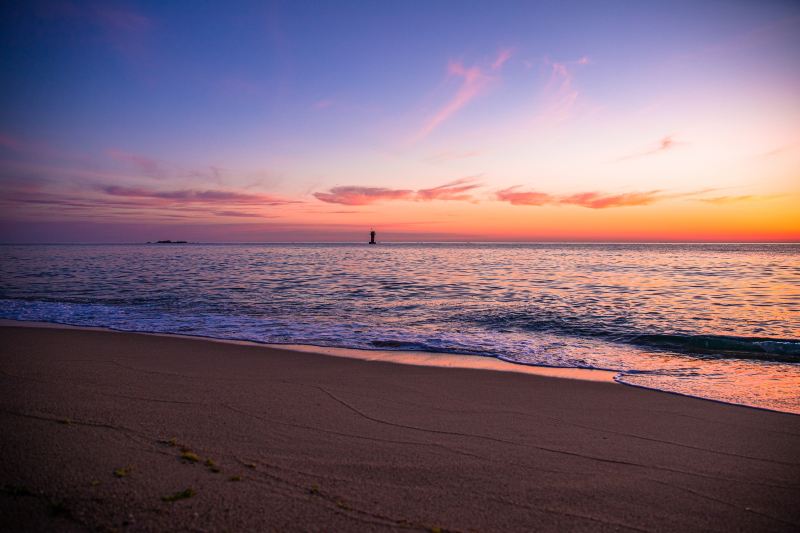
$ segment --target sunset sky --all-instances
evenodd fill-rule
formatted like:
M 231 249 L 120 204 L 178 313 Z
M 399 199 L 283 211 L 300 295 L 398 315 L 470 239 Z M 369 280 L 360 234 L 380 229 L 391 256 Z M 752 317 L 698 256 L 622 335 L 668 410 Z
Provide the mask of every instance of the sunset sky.
M 310 2 L 77 2 L 55 1 L 4 3 L 0 10 L 0 59 L 3 76 L 0 115 L 0 242 L 136 242 L 168 238 L 210 242 L 319 241 L 365 240 L 371 226 L 384 241 L 565 241 L 800 241 L 800 3 L 788 1 L 652 2 L 444 2 L 440 1 Z

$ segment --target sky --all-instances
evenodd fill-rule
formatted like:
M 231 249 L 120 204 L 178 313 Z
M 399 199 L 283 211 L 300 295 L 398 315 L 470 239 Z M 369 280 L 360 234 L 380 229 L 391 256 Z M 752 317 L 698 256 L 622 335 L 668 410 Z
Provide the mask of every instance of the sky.
M 501 1 L 135 2 L 53 0 L 3 3 L 0 9 L 0 242 L 140 242 L 165 238 L 209 242 L 364 241 L 373 227 L 383 241 L 800 241 L 800 3 L 792 1 Z

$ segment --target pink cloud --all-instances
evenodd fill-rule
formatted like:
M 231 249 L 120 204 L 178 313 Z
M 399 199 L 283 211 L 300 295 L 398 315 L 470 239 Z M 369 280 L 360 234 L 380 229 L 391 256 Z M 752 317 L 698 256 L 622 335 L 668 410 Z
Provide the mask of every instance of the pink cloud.
M 584 192 L 563 196 L 558 196 L 538 191 L 520 191 L 518 187 L 512 187 L 495 193 L 498 200 L 507 202 L 513 205 L 540 206 L 549 205 L 572 205 L 595 209 L 600 209 L 649 205 L 663 200 L 697 195 L 708 191 L 700 191 L 688 193 L 670 194 L 665 194 L 658 190 L 617 194 L 611 194 L 596 192 Z
M 49 192 L 32 189 L 28 191 L 21 190 L 4 192 L 1 202 L 10 205 L 41 205 L 80 210 L 108 209 L 128 208 L 133 213 L 149 208 L 178 210 L 182 212 L 209 212 L 222 216 L 264 216 L 260 214 L 245 213 L 234 209 L 225 209 L 227 205 L 252 207 L 285 205 L 301 202 L 279 199 L 265 195 L 247 195 L 222 191 L 168 191 L 158 192 L 112 186 L 100 186 L 96 188 L 109 197 L 89 196 L 85 194 L 78 195 L 62 192 Z
M 230 171 L 212 164 L 205 167 L 189 168 L 184 168 L 168 162 L 160 161 L 144 155 L 127 152 L 113 148 L 106 151 L 106 155 L 113 160 L 128 165 L 144 176 L 161 179 L 166 178 L 194 178 L 221 183 L 224 177 Z
M 674 135 L 667 135 L 658 141 L 655 147 L 639 152 L 618 158 L 617 161 L 623 161 L 657 154 L 665 152 L 675 148 L 676 147 L 687 143 L 674 140 Z
M 210 189 L 161 189 L 137 186 L 121 186 L 108 181 L 102 182 L 89 177 L 70 179 L 56 173 L 57 178 L 51 178 L 52 171 L 43 177 L 23 171 L 18 175 L 12 172 L 0 180 L 0 209 L 18 216 L 38 218 L 42 217 L 115 218 L 151 219 L 168 217 L 199 218 L 210 216 L 227 217 L 250 217 L 265 218 L 278 215 L 277 210 L 285 206 L 305 203 L 300 201 L 282 198 L 268 194 L 238 190 Z
M 667 150 L 671 148 L 675 145 L 675 141 L 672 138 L 672 136 L 668 136 L 661 139 L 659 146 L 655 151 L 662 151 Z
M 184 203 L 196 203 L 250 205 L 267 205 L 272 206 L 301 203 L 298 201 L 287 200 L 264 194 L 255 194 L 221 190 L 197 190 L 191 189 L 162 191 L 139 188 L 124 187 L 112 185 L 97 186 L 97 189 L 110 196 L 137 198 Z
M 594 209 L 601 209 L 613 207 L 638 206 L 647 205 L 651 204 L 664 198 L 657 189 L 656 191 L 636 192 L 612 195 L 591 192 L 579 193 L 558 199 L 560 204 L 576 205 Z
M 366 205 L 381 201 L 403 200 L 408 201 L 431 201 L 436 200 L 459 201 L 470 201 L 475 200 L 469 192 L 481 186 L 471 178 L 463 178 L 437 187 L 417 190 L 378 188 L 374 187 L 348 186 L 334 187 L 328 192 L 320 192 L 314 193 L 315 197 L 323 202 L 347 205 Z
M 260 219 L 269 218 L 276 218 L 279 214 L 253 213 L 232 209 L 225 209 L 230 202 L 217 203 L 206 199 L 196 203 L 148 197 L 134 197 L 121 200 L 105 197 L 89 197 L 83 193 L 79 196 L 61 193 L 32 192 L 28 193 L 3 194 L 0 198 L 0 204 L 7 213 L 13 213 L 17 216 L 31 216 L 37 219 L 43 217 L 62 217 L 84 219 L 129 219 L 135 221 L 177 218 L 184 219 L 194 219 L 211 215 L 219 217 L 254 218 Z M 258 206 L 248 203 L 251 208 Z
M 413 191 L 409 190 L 402 190 L 372 187 L 352 186 L 341 186 L 332 188 L 329 192 L 320 192 L 314 193 L 315 197 L 323 202 L 347 205 L 365 205 L 384 200 L 395 200 L 410 199 L 413 195 Z
M 738 196 L 722 196 L 707 198 L 700 198 L 699 201 L 700 201 L 716 205 L 724 205 L 744 202 L 770 200 L 781 197 L 783 195 L 740 195 Z
M 513 49 L 508 48 L 500 51 L 491 66 L 491 70 L 498 70 L 512 57 L 513 53 Z
M 549 77 L 543 91 L 543 105 L 538 118 L 548 123 L 560 123 L 569 118 L 573 113 L 573 109 L 579 96 L 579 91 L 575 88 L 573 73 L 565 63 L 551 62 L 549 60 L 545 62 L 549 67 Z
M 416 200 L 446 200 L 469 201 L 474 199 L 468 192 L 474 190 L 482 185 L 474 182 L 473 178 L 463 178 L 440 186 L 428 189 L 421 189 L 416 192 Z
M 225 217 L 259 218 L 263 218 L 263 215 L 233 210 L 222 210 L 220 211 L 214 211 L 213 214 L 218 216 Z
M 496 196 L 498 200 L 505 201 L 513 205 L 519 205 L 540 206 L 553 203 L 554 199 L 552 195 L 546 193 L 535 191 L 519 191 L 517 186 L 496 192 Z
M 453 76 L 458 76 L 462 78 L 462 83 L 455 95 L 450 101 L 429 119 L 418 134 L 417 139 L 423 138 L 427 136 L 435 129 L 463 107 L 479 94 L 485 87 L 489 80 L 478 67 L 465 68 L 461 63 L 450 63 L 448 70 L 449 74 Z
M 426 137 L 434 130 L 485 90 L 493 78 L 485 73 L 480 67 L 474 66 L 467 68 L 461 62 L 451 61 L 448 65 L 448 76 L 461 78 L 461 83 L 454 97 L 428 119 L 423 127 L 416 136 L 416 141 Z M 505 49 L 500 52 L 490 66 L 490 71 L 499 71 L 512 54 L 511 49 Z

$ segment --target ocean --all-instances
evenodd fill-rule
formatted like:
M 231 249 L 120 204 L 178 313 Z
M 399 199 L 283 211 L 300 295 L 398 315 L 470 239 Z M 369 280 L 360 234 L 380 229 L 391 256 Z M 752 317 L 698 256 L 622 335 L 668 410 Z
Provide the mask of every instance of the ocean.
M 757 407 L 800 414 L 800 244 L 649 244 L 385 243 L 374 246 L 353 244 L 0 245 L 0 318 L 263 342 L 369 349 L 475 354 L 518 364 L 614 370 L 620 383 Z

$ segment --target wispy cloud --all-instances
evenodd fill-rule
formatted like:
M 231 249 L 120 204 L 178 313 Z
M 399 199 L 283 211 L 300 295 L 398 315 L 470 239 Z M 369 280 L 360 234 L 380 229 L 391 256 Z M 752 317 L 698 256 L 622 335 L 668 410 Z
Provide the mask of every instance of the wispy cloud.
M 698 198 L 699 201 L 716 205 L 724 205 L 748 202 L 768 200 L 778 198 L 782 195 L 739 195 L 737 196 L 720 196 L 708 198 Z
M 108 196 L 88 195 L 84 193 L 50 192 L 32 188 L 26 191 L 20 189 L 4 192 L 2 200 L 20 203 L 70 206 L 85 208 L 94 207 L 129 207 L 133 208 L 160 207 L 173 207 L 177 208 L 202 204 L 207 206 L 230 205 L 260 207 L 302 203 L 295 200 L 285 200 L 266 195 L 250 195 L 226 191 L 196 191 L 192 190 L 170 191 L 153 191 L 115 186 L 96 186 L 96 191 Z M 186 211 L 196 209 L 195 207 L 187 207 Z
M 0 204 L 5 212 L 34 218 L 49 217 L 76 219 L 106 218 L 110 219 L 153 220 L 168 218 L 201 219 L 208 216 L 263 219 L 279 217 L 281 213 L 273 212 L 248 212 L 235 209 L 225 209 L 229 202 L 202 201 L 188 202 L 171 199 L 136 197 L 118 199 L 114 197 L 78 195 L 61 192 L 51 193 L 40 191 L 18 192 L 0 194 Z M 247 204 L 255 209 L 261 206 Z
M 440 186 L 428 189 L 421 189 L 416 192 L 416 200 L 445 200 L 468 201 L 475 200 L 469 192 L 481 186 L 481 184 L 475 182 L 473 178 L 463 178 Z
M 216 165 L 194 166 L 185 166 L 168 161 L 158 159 L 145 155 L 133 153 L 113 148 L 105 151 L 106 156 L 115 161 L 121 163 L 135 171 L 131 177 L 146 177 L 169 180 L 180 180 L 191 179 L 195 184 L 199 180 L 205 183 L 212 183 L 219 185 L 232 176 L 241 177 L 245 175 L 251 177 L 260 176 L 269 177 L 268 171 L 245 171 L 221 167 Z
M 590 61 L 586 56 L 576 61 L 568 62 L 555 62 L 545 59 L 545 64 L 548 69 L 548 77 L 541 96 L 541 107 L 536 116 L 537 122 L 542 122 L 546 124 L 558 124 L 567 120 L 572 116 L 580 94 L 574 83 L 574 74 L 571 65 L 587 65 Z
M 474 197 L 469 192 L 481 186 L 481 184 L 475 182 L 475 178 L 464 178 L 432 188 L 415 190 L 354 186 L 347 186 L 335 187 L 326 192 L 313 193 L 315 197 L 323 202 L 347 205 L 366 205 L 382 201 L 402 200 L 409 201 L 431 201 L 435 200 L 454 201 L 473 201 Z
M 145 176 L 156 178 L 164 178 L 166 175 L 166 171 L 158 161 L 149 157 L 122 151 L 117 149 L 110 149 L 106 151 L 107 156 L 116 161 L 128 164 Z
M 708 192 L 707 190 L 697 191 L 686 193 L 668 193 L 658 190 L 644 191 L 615 194 L 603 193 L 595 191 L 577 193 L 569 195 L 555 195 L 539 191 L 527 191 L 519 190 L 519 185 L 495 193 L 496 199 L 507 202 L 513 205 L 532 206 L 559 205 L 572 205 L 595 209 L 600 209 L 650 205 L 654 203 L 670 199 L 696 196 Z
M 501 69 L 504 64 L 512 57 L 513 53 L 513 49 L 507 48 L 500 51 L 495 59 L 492 64 L 490 68 L 494 71 Z
M 540 206 L 550 204 L 554 202 L 555 198 L 550 194 L 537 191 L 520 191 L 518 186 L 514 186 L 497 192 L 496 197 L 498 200 L 507 202 L 513 205 L 517 205 Z
M 53 179 L 37 179 L 36 175 L 0 174 L 0 210 L 26 219 L 87 219 L 98 218 L 136 220 L 153 220 L 167 218 L 203 219 L 208 217 L 267 218 L 283 215 L 290 204 L 303 204 L 303 201 L 284 198 L 269 194 L 210 188 L 162 189 L 133 186 L 124 186 L 83 178 L 75 180 Z
M 617 159 L 617 161 L 621 161 L 639 158 L 662 153 L 673 149 L 678 146 L 688 144 L 688 143 L 677 141 L 674 139 L 674 135 L 667 135 L 659 140 L 654 146 L 645 150 L 624 156 Z
M 769 158 L 781 155 L 791 151 L 796 148 L 800 143 L 796 142 L 792 142 L 775 148 L 759 155 L 759 157 L 765 158 Z
M 442 107 L 427 120 L 420 131 L 416 134 L 415 140 L 420 140 L 426 137 L 438 127 L 483 92 L 494 78 L 492 72 L 498 72 L 513 54 L 511 48 L 500 51 L 487 70 L 477 66 L 466 67 L 461 61 L 451 61 L 447 67 L 448 76 L 460 78 L 461 82 L 454 96 Z
M 198 178 L 219 184 L 223 182 L 227 170 L 218 166 L 212 165 L 193 169 L 183 170 L 178 173 L 178 177 Z
M 18 158 L 16 152 L 7 154 L 0 152 L 5 157 L 0 163 L 0 193 L 7 187 L 9 180 L 14 181 L 24 178 L 27 182 L 48 182 L 48 187 L 63 189 L 90 189 L 97 193 L 95 184 L 112 185 L 123 185 L 133 188 L 139 187 L 142 191 L 170 189 L 193 190 L 229 190 L 250 193 L 267 190 L 279 179 L 272 171 L 265 169 L 236 169 L 209 164 L 202 166 L 185 166 L 146 155 L 112 148 L 91 156 L 81 157 L 27 141 L 21 141 L 21 146 Z M 159 180 L 156 186 L 154 178 Z
M 384 200 L 404 200 L 413 198 L 414 191 L 373 187 L 353 186 L 342 186 L 333 188 L 326 192 L 318 192 L 313 194 L 317 199 L 325 202 L 346 205 L 365 205 Z
M 264 218 L 264 214 L 256 214 L 252 213 L 233 210 L 222 210 L 220 211 L 213 211 L 212 213 L 217 216 L 224 217 L 252 218 Z
M 197 190 L 193 189 L 171 190 L 159 190 L 111 185 L 101 185 L 96 188 L 109 196 L 113 196 L 161 200 L 184 203 L 216 203 L 242 205 L 273 206 L 300 203 L 296 200 L 287 200 L 264 194 L 241 193 L 236 191 L 216 190 Z
M 639 206 L 652 204 L 665 198 L 658 189 L 653 191 L 624 193 L 612 195 L 595 192 L 590 192 L 580 193 L 560 198 L 558 202 L 562 204 L 575 205 L 595 209 L 602 209 L 614 207 Z
M 432 117 L 430 117 L 417 135 L 418 140 L 426 137 L 435 129 L 477 96 L 486 86 L 491 79 L 483 73 L 479 67 L 466 68 L 459 62 L 449 63 L 448 72 L 451 76 L 457 76 L 462 78 L 462 82 L 458 90 L 452 99 L 435 113 Z

